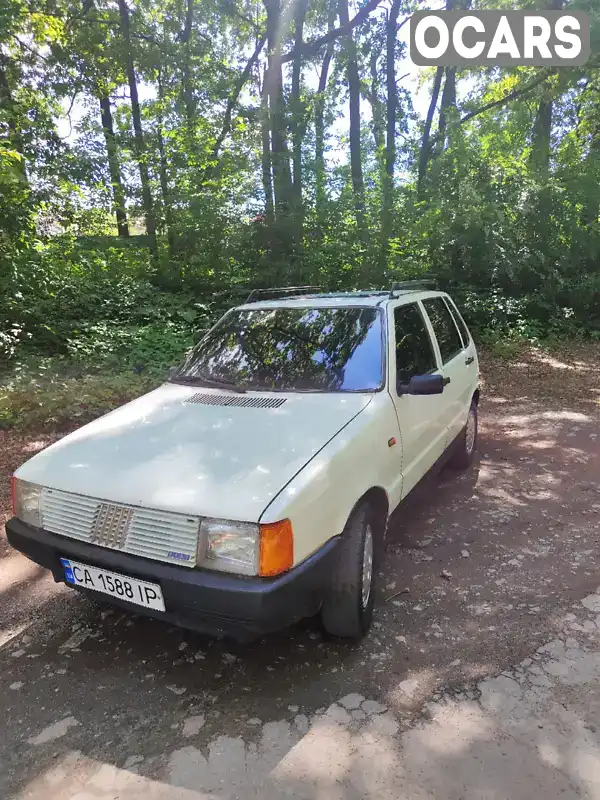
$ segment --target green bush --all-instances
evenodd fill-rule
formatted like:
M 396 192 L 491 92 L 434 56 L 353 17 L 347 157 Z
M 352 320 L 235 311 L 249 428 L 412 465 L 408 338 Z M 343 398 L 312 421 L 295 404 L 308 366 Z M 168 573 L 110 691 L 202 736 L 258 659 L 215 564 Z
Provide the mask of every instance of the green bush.
M 0 428 L 35 429 L 50 428 L 63 431 L 87 422 L 144 393 L 157 385 L 158 381 L 150 376 L 131 372 L 120 374 L 107 373 L 77 378 L 56 379 L 43 384 L 24 382 L 0 388 Z
M 0 359 L 7 361 L 15 357 L 20 347 L 50 354 L 72 352 L 76 340 L 82 335 L 84 339 L 92 339 L 94 326 L 100 324 L 113 329 L 120 325 L 127 328 L 169 324 L 180 331 L 192 332 L 197 327 L 205 328 L 209 320 L 205 309 L 191 291 L 174 293 L 161 290 L 151 282 L 152 271 L 148 267 L 147 250 L 130 247 L 85 250 L 69 237 L 58 237 L 45 246 L 15 254 L 10 264 L 7 276 L 0 285 L 0 299 L 4 313 L 0 328 Z M 109 350 L 116 334 L 107 332 Z
M 94 369 L 103 368 L 118 369 L 125 371 L 145 372 L 154 375 L 166 372 L 169 366 L 179 362 L 193 342 L 189 326 L 167 321 L 161 324 L 157 323 L 143 326 L 121 325 L 104 321 L 88 325 L 84 325 L 67 341 L 66 348 L 71 359 Z

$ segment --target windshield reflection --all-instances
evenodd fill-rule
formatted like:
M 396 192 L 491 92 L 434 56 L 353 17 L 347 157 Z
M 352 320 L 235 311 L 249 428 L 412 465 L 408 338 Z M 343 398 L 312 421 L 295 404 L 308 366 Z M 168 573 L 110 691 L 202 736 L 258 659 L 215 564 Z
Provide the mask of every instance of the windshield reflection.
M 272 391 L 373 391 L 381 388 L 383 380 L 383 357 L 381 311 L 374 307 L 314 308 L 283 307 L 234 310 L 225 316 L 192 351 L 173 379 L 216 381 L 234 386 Z

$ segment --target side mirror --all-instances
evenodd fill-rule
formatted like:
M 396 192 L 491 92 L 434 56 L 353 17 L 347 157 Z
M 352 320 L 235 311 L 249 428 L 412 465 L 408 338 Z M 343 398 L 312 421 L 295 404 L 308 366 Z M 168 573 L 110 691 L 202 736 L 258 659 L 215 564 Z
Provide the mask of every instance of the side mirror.
M 401 384 L 399 393 L 415 395 L 430 395 L 441 394 L 449 380 L 438 374 L 428 374 L 426 375 L 418 375 L 411 378 L 408 384 Z
M 178 366 L 171 366 L 168 371 L 168 378 L 171 379 L 174 377 L 178 370 Z

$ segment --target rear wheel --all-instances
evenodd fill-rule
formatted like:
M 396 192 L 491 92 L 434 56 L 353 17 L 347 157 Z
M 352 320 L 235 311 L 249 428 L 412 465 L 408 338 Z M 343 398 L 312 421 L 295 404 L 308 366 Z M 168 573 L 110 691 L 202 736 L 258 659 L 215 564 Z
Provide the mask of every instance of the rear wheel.
M 456 469 L 465 469 L 469 467 L 473 460 L 477 443 L 478 423 L 477 404 L 474 398 L 470 406 L 466 424 L 463 430 L 455 442 L 455 450 L 450 460 L 450 466 Z
M 334 570 L 330 587 L 321 610 L 321 618 L 325 630 L 332 635 L 345 638 L 359 638 L 365 635 L 369 628 L 372 620 L 374 600 L 375 567 L 381 540 L 375 521 L 375 516 L 369 504 L 363 503 L 354 511 L 347 523 L 339 545 L 338 560 Z

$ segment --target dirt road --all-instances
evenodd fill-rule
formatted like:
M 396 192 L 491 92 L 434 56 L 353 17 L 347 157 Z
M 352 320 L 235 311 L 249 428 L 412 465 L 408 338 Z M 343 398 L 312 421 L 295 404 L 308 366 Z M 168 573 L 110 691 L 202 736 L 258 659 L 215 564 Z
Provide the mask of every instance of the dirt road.
M 482 406 L 478 463 L 464 475 L 447 472 L 429 480 L 392 519 L 372 632 L 359 646 L 326 641 L 314 621 L 245 647 L 219 641 L 98 607 L 51 579 L 0 540 L 0 798 L 53 799 L 182 798 L 415 798 L 600 797 L 600 629 L 598 557 L 600 550 L 600 347 L 555 358 L 534 353 L 510 364 L 488 364 L 487 390 Z M 7 473 L 48 439 L 5 434 L 1 441 Z

